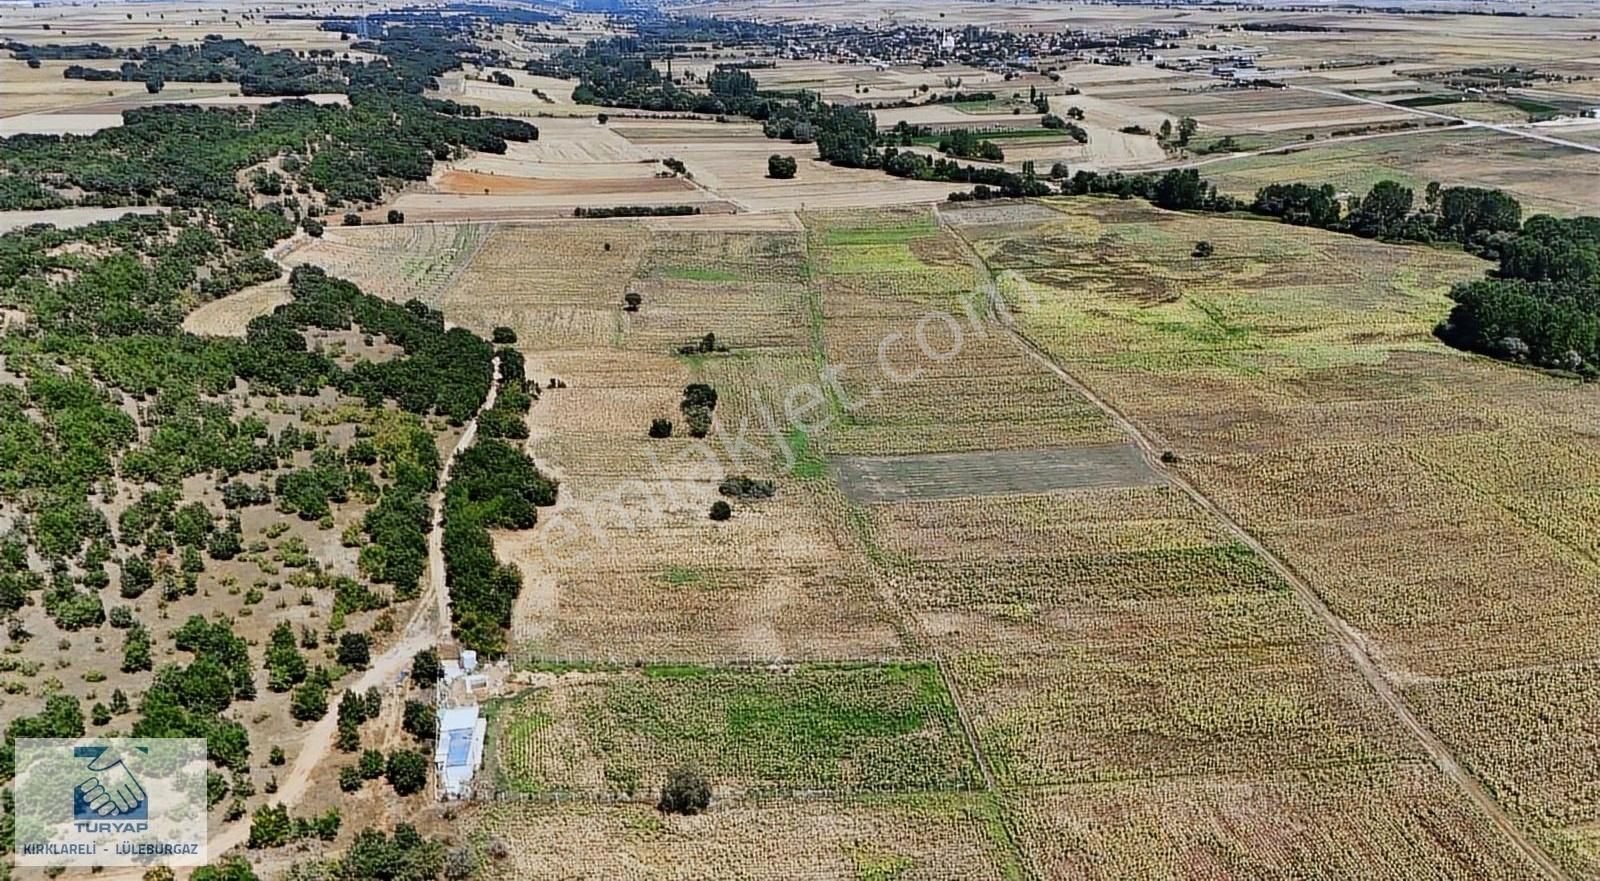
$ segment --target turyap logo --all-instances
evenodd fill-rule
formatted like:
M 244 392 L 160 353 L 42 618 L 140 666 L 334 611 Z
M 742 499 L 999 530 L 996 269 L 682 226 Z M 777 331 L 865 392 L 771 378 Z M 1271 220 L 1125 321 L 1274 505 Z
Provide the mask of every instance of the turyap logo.
M 197 866 L 206 865 L 207 821 L 206 779 L 208 767 L 205 739 L 128 738 L 16 739 L 15 813 L 15 846 L 12 852 L 17 866 L 88 868 L 107 866 Z
M 72 751 L 75 758 L 88 760 L 86 768 L 90 775 L 75 787 L 73 793 L 73 818 L 79 822 L 107 820 L 132 821 L 147 821 L 149 816 L 149 803 L 148 794 L 120 755 L 107 746 L 78 746 Z M 139 754 L 148 755 L 148 747 L 134 747 Z

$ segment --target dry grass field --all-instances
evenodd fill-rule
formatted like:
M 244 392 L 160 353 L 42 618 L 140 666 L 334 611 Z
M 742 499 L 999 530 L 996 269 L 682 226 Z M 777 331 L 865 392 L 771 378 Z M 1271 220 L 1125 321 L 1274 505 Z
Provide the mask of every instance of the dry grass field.
M 1343 190 L 1361 194 L 1379 180 L 1390 179 L 1420 188 L 1435 180 L 1447 185 L 1491 186 L 1517 196 L 1531 210 L 1567 215 L 1588 210 L 1600 203 L 1600 167 L 1596 155 L 1504 134 L 1472 130 L 1436 131 L 1341 144 L 1323 144 L 1285 155 L 1264 155 L 1206 164 L 1203 174 L 1223 191 L 1247 197 L 1267 184 L 1291 182 L 1329 182 Z
M 1017 837 L 1036 878 L 1120 879 L 1134 876 L 1165 881 L 1190 878 L 1316 878 L 1447 881 L 1532 879 L 1540 876 L 1505 853 L 1485 852 L 1482 843 L 1498 834 L 1428 765 L 1407 763 L 1392 766 L 1275 774 L 1253 782 L 1234 779 L 1171 779 L 1086 786 L 1029 795 L 1015 802 Z
M 1183 217 L 1123 203 L 1078 201 L 1055 204 L 1062 217 L 987 237 L 980 226 L 962 229 L 1000 272 L 1027 334 L 1177 456 L 1178 468 L 1307 579 L 1333 610 L 1363 634 L 1386 676 L 1401 686 L 1423 720 L 1467 759 L 1511 813 L 1544 840 L 1578 841 L 1560 852 L 1577 871 L 1594 872 L 1593 809 L 1584 796 L 1594 777 L 1579 666 L 1594 657 L 1596 561 L 1593 555 L 1593 436 L 1576 422 L 1596 404 L 1592 390 L 1449 352 L 1428 335 L 1448 304 L 1442 295 L 1450 281 L 1482 271 L 1476 261 L 1426 249 L 1385 247 L 1279 225 Z M 1547 739 L 1530 745 L 1514 719 L 1536 707 Z M 1215 258 L 1197 262 L 1181 246 L 1204 237 L 1215 245 Z M 1560 795 L 1549 789 L 1551 773 L 1561 774 Z
M 997 809 L 981 796 L 912 796 L 744 803 L 696 817 L 665 817 L 644 805 L 601 806 L 580 804 L 558 807 L 513 803 L 473 806 L 461 822 L 478 848 L 487 849 L 497 840 L 509 843 L 509 856 L 501 860 L 485 859 L 487 879 L 559 877 L 583 881 L 644 881 L 648 879 L 697 877 L 784 881 L 797 878 L 900 879 L 907 881 L 1008 881 L 1026 876 L 1009 846 Z

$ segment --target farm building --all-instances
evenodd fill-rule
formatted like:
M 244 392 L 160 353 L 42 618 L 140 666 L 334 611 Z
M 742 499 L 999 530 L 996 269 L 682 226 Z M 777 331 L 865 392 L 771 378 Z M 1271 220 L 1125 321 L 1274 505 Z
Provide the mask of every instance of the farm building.
M 445 799 L 464 797 L 473 776 L 482 763 L 487 723 L 480 715 L 478 706 L 443 708 L 438 713 L 438 732 L 435 760 L 440 798 Z

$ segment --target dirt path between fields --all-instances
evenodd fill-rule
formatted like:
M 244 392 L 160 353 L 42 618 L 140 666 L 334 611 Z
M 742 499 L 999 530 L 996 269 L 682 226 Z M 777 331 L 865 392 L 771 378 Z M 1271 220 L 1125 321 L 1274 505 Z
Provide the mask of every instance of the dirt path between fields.
M 1019 329 L 1007 303 L 1001 297 L 989 266 L 979 253 L 949 224 L 936 206 L 939 222 L 960 244 L 983 283 L 992 318 L 1020 348 L 1101 411 L 1138 446 L 1152 469 L 1162 474 L 1257 555 L 1290 586 L 1299 604 L 1325 625 L 1384 704 L 1423 747 L 1438 768 L 1451 779 L 1524 856 L 1548 878 L 1569 881 L 1569 876 L 1539 847 L 1531 842 L 1485 789 L 1481 783 L 1464 769 L 1450 749 L 1416 717 L 1367 648 L 1365 636 L 1331 609 L 1310 584 L 1186 478 L 1161 460 L 1161 452 L 1131 418 L 1086 385 Z

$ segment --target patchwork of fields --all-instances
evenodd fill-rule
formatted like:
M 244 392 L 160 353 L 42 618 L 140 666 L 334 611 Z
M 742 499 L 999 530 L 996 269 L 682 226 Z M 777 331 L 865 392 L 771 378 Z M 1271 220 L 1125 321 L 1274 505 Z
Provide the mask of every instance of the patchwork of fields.
M 295 257 L 338 259 L 342 247 L 404 250 L 408 260 L 368 261 L 362 283 L 397 297 L 419 296 L 476 331 L 509 324 L 545 392 L 530 413 L 528 451 L 564 484 L 536 530 L 496 537 L 526 583 L 515 610 L 519 691 L 493 707 L 487 783 L 464 817 L 477 847 L 535 836 L 546 845 L 493 865 L 508 878 L 560 866 L 573 878 L 699 875 L 948 878 L 1186 877 L 1535 878 L 1538 872 L 1393 711 L 1345 642 L 1217 512 L 1240 524 L 1292 568 L 1355 633 L 1388 688 L 1463 762 L 1521 828 L 1575 873 L 1595 870 L 1591 790 L 1600 776 L 1581 731 L 1597 702 L 1584 671 L 1595 647 L 1592 439 L 1581 427 L 1589 390 L 1450 353 L 1430 338 L 1450 281 L 1482 273 L 1476 259 L 1257 221 L 1175 215 L 1129 201 L 1083 199 L 980 206 L 809 212 L 790 222 L 615 221 L 340 230 Z M 662 817 L 644 807 L 667 769 L 694 761 L 715 785 L 714 810 L 701 817 Z M 711 433 L 690 438 L 678 401 L 691 382 L 717 390 Z M 1480 479 L 1536 434 L 1564 439 L 1499 483 Z M 1493 719 L 1539 711 L 1546 741 L 1510 744 Z M 775 482 L 771 498 L 727 498 L 718 485 L 734 474 Z M 1134 445 L 1117 420 L 1128 418 L 1165 456 Z M 1029 341 L 1093 392 L 1093 400 L 1060 378 Z M 732 519 L 716 523 L 705 512 L 719 498 L 732 502 Z M 653 419 L 675 422 L 671 438 L 649 437 Z M 1197 240 L 1213 242 L 1212 258 L 1190 256 Z

